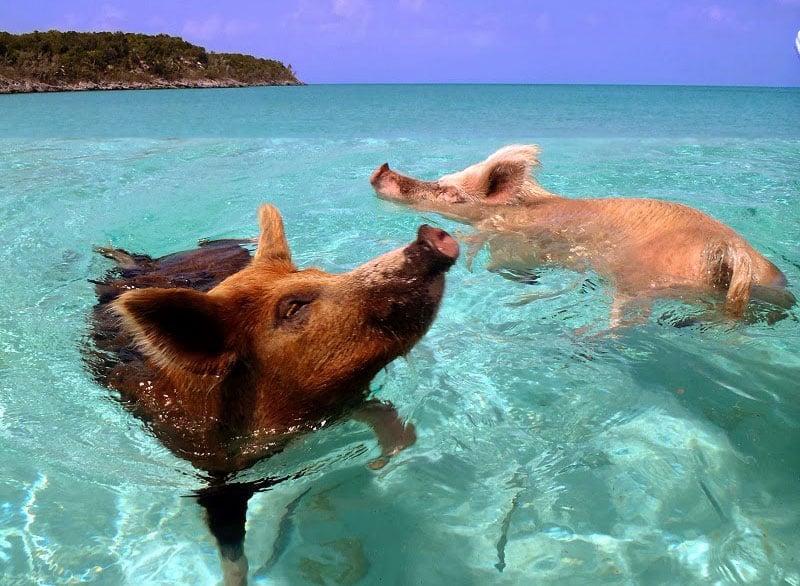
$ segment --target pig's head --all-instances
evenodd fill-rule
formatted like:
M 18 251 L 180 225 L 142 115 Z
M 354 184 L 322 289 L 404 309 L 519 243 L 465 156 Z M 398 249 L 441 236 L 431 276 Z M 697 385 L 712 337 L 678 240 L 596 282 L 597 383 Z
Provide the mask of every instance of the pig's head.
M 539 150 L 537 145 L 512 145 L 500 149 L 485 160 L 456 173 L 445 175 L 436 181 L 423 181 L 400 174 L 390 169 L 388 164 L 384 163 L 372 174 L 370 181 L 378 196 L 384 199 L 414 206 L 419 208 L 445 212 L 458 217 L 459 210 L 469 217 L 477 207 L 521 204 L 532 198 L 552 195 L 538 184 L 531 175 L 531 171 L 540 164 L 537 158 Z
M 444 291 L 444 274 L 458 257 L 458 245 L 446 232 L 425 225 L 420 227 L 415 242 L 370 261 L 348 273 L 336 275 L 313 269 L 300 270 L 293 264 L 280 213 L 267 204 L 260 209 L 261 233 L 253 262 L 206 293 L 188 289 L 143 289 L 126 292 L 113 302 L 113 309 L 146 357 L 178 386 L 184 381 L 218 380 L 224 397 L 243 397 L 253 410 L 242 423 L 245 427 L 271 426 L 278 431 L 359 400 L 375 374 L 389 362 L 408 351 L 431 326 Z

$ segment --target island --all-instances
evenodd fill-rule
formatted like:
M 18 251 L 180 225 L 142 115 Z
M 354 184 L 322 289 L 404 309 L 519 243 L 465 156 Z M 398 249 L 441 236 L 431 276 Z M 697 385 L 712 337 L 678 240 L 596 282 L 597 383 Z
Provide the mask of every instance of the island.
M 278 61 L 240 54 L 209 52 L 178 37 L 163 34 L 153 35 L 118 32 L 66 32 L 52 31 L 15 34 L 0 31 L 0 93 L 175 88 L 220 88 L 274 85 L 304 85 L 296 76 L 291 66 Z

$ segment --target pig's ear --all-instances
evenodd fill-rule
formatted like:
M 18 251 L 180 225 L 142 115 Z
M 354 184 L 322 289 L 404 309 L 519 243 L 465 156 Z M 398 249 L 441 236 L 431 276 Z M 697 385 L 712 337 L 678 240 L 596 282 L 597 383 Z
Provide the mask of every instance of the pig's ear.
M 291 254 L 285 234 L 282 218 L 278 209 L 271 205 L 265 203 L 259 210 L 260 238 L 259 236 L 258 245 L 255 255 L 255 260 L 260 261 L 264 260 L 291 263 Z
M 538 159 L 539 147 L 533 144 L 527 145 L 510 145 L 495 152 L 483 163 L 487 169 L 485 173 L 484 196 L 487 200 L 499 203 L 506 203 L 515 201 L 523 196 L 523 186 L 527 180 L 536 185 L 535 181 L 529 177 L 533 169 L 541 165 Z
M 198 374 L 221 374 L 234 362 L 236 355 L 230 343 L 224 308 L 218 300 L 204 293 L 188 289 L 168 289 L 150 288 L 126 292 L 113 302 L 112 309 L 120 318 L 124 329 L 132 334 L 136 346 L 160 366 L 167 369 L 182 368 Z
M 485 177 L 484 199 L 496 203 L 506 203 L 511 202 L 519 198 L 528 170 L 523 163 L 516 161 L 499 161 L 492 165 Z
M 511 162 L 520 164 L 525 166 L 526 173 L 530 173 L 533 168 L 541 165 L 538 159 L 540 152 L 539 146 L 534 144 L 513 144 L 499 149 L 487 158 L 484 163 L 490 166 L 494 163 L 501 162 Z

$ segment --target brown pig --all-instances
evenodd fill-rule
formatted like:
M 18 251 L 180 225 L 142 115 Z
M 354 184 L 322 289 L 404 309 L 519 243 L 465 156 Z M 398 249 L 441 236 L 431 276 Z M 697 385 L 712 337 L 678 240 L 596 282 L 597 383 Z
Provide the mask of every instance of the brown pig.
M 547 191 L 530 174 L 539 165 L 537 145 L 512 145 L 500 149 L 485 160 L 456 173 L 446 175 L 435 181 L 422 181 L 396 173 L 385 163 L 372 174 L 370 181 L 379 197 L 408 205 L 416 209 L 437 212 L 447 217 L 470 224 L 481 232 L 474 239 L 479 243 L 488 241 L 492 269 L 526 270 L 545 264 L 554 264 L 576 270 L 591 268 L 610 281 L 614 289 L 611 325 L 619 324 L 627 304 L 636 298 L 647 299 L 658 296 L 698 296 L 715 291 L 725 294 L 725 312 L 733 316 L 741 316 L 751 297 L 759 297 L 785 307 L 791 307 L 794 301 L 782 272 L 732 229 L 702 212 L 682 204 L 643 198 L 569 199 Z
M 259 486 L 227 483 L 231 474 L 283 449 L 290 439 L 342 417 L 352 417 L 374 427 L 383 453 L 373 466 L 382 466 L 386 459 L 415 440 L 413 426 L 404 424 L 390 405 L 366 398 L 372 377 L 392 360 L 407 353 L 431 325 L 444 292 L 444 274 L 459 255 L 458 245 L 445 231 L 422 225 L 414 242 L 376 258 L 350 272 L 336 275 L 313 269 L 299 270 L 293 263 L 278 210 L 265 204 L 259 214 L 261 231 L 254 257 L 237 241 L 210 242 L 196 250 L 156 259 L 115 249 L 99 250 L 118 263 L 96 286 L 99 302 L 93 312 L 91 336 L 95 347 L 86 357 L 98 381 L 116 391 L 133 412 L 148 422 L 156 436 L 175 453 L 217 479 L 198 498 L 208 513 L 209 525 L 220 546 L 227 584 L 242 584 L 246 579 L 246 562 L 242 548 L 247 500 Z

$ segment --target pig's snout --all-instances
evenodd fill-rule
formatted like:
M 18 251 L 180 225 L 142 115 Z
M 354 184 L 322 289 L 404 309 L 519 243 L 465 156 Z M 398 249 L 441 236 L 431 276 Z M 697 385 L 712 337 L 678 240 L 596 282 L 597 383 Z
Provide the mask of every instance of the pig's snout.
M 380 178 L 386 173 L 392 171 L 389 167 L 388 163 L 384 163 L 375 170 L 372 174 L 370 178 L 370 183 L 373 187 L 377 187 L 377 185 L 380 181 Z
M 455 239 L 444 230 L 424 224 L 418 228 L 417 242 L 430 248 L 448 268 L 455 262 L 459 254 L 459 246 Z
M 369 181 L 379 198 L 409 203 L 421 199 L 431 199 L 438 186 L 436 182 L 426 182 L 403 175 L 391 169 L 388 163 L 384 163 L 373 172 Z

